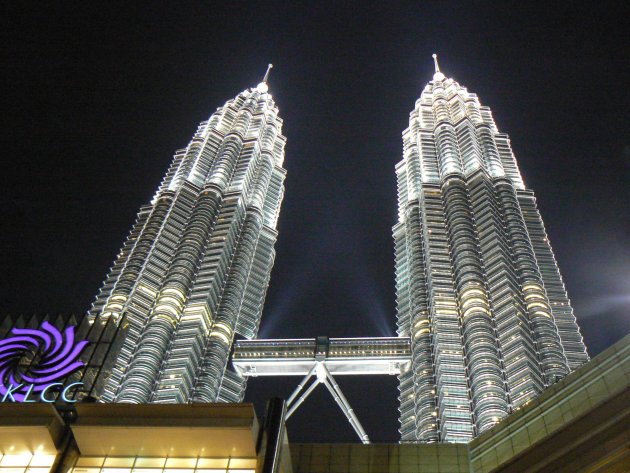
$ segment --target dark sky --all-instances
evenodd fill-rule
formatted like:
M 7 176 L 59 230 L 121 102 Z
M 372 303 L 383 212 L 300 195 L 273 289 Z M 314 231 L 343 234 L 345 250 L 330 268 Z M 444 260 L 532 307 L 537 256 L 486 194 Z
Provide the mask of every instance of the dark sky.
M 509 134 L 526 183 L 534 190 L 589 350 L 594 356 L 630 331 L 630 13 L 623 2 L 297 2 L 63 2 L 15 3 L 3 14 L 2 162 L 1 313 L 85 313 L 142 204 L 151 198 L 175 151 L 187 144 L 198 123 L 238 92 L 259 82 L 269 61 L 275 64 L 269 85 L 285 122 L 287 177 L 276 258 L 262 324 L 263 337 L 361 336 L 394 334 L 395 321 L 392 227 L 396 217 L 394 165 L 401 159 L 401 135 L 416 100 L 432 73 L 431 53 L 438 52 L 443 71 L 479 95 L 481 102 L 491 107 L 500 130 Z M 392 376 L 338 380 L 372 438 L 377 441 L 397 441 L 396 381 Z M 289 435 L 293 441 L 355 441 L 354 434 L 328 394 L 319 388 L 289 423 Z M 254 379 L 246 397 L 256 402 L 259 415 L 268 396 L 287 396 L 299 379 Z

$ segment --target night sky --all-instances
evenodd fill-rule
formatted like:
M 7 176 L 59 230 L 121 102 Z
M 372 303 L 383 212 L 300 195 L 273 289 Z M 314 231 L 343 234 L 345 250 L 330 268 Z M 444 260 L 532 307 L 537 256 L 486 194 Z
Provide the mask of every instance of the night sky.
M 622 10 L 625 2 L 477 2 L 220 2 L 42 2 L 30 8 L 19 2 L 3 12 L 2 195 L 0 313 L 86 313 L 140 206 L 151 199 L 176 149 L 186 146 L 197 126 L 227 100 L 261 80 L 268 62 L 274 63 L 269 85 L 285 123 L 287 180 L 273 271 L 261 328 L 263 337 L 382 336 L 395 334 L 394 269 L 391 228 L 396 218 L 395 164 L 401 159 L 401 136 L 416 99 L 433 72 L 432 52 L 438 53 L 443 72 L 479 95 L 482 104 L 490 106 L 500 131 L 508 133 L 527 186 L 533 188 L 590 354 L 594 356 L 630 331 L 630 12 Z M 397 441 L 396 378 L 386 376 L 337 379 L 373 441 Z M 291 441 L 356 441 L 355 434 L 324 387 L 319 387 L 288 423 Z M 250 381 L 246 399 L 255 402 L 259 416 L 268 397 L 289 395 L 299 379 L 268 379 Z

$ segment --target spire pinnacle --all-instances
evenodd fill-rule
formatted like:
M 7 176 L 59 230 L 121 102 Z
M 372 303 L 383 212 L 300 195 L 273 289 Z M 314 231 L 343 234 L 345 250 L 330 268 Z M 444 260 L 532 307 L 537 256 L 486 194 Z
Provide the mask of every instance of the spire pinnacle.
M 273 67 L 273 64 L 269 63 L 266 72 L 262 81 L 257 86 L 257 91 L 261 93 L 267 93 L 268 89 L 268 87 L 267 83 L 270 72 L 270 71 Z
M 434 82 L 435 81 L 441 81 L 445 79 L 444 75 L 440 70 L 437 57 L 437 54 L 433 53 L 432 56 L 434 61 L 435 73 L 433 77 Z
M 270 73 L 270 71 L 273 67 L 273 64 L 269 63 L 268 66 L 262 82 L 266 84 Z
M 436 73 L 440 72 L 439 64 L 438 63 L 437 54 L 433 53 L 432 56 L 434 61 L 435 71 Z

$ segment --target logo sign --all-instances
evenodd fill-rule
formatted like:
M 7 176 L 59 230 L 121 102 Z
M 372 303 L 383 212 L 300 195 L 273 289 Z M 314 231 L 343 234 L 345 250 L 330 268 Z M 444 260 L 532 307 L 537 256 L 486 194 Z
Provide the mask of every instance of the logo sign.
M 0 398 L 2 402 L 46 402 L 51 403 L 55 401 L 54 392 L 60 392 L 61 399 L 67 402 L 77 402 L 67 398 L 69 390 L 84 383 L 78 382 L 65 386 L 61 383 L 65 377 L 83 367 L 84 363 L 78 359 L 89 341 L 75 341 L 75 326 L 69 326 L 62 332 L 49 323 L 44 321 L 39 329 L 26 329 L 12 328 L 10 337 L 0 341 Z M 21 361 L 31 358 L 29 365 L 21 365 Z

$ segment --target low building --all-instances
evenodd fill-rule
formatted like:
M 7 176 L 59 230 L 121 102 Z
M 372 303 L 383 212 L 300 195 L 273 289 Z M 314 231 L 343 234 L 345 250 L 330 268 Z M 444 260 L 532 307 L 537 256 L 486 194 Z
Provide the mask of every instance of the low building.
M 269 428 L 261 429 L 252 404 L 221 404 L 151 405 L 79 403 L 72 407 L 56 408 L 50 404 L 14 404 L 2 403 L 0 407 L 0 473 L 46 473 L 53 472 L 78 473 L 255 473 L 258 464 L 263 461 L 264 445 Z M 292 473 L 288 447 L 283 456 L 278 458 L 279 472 Z

